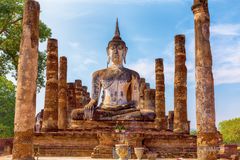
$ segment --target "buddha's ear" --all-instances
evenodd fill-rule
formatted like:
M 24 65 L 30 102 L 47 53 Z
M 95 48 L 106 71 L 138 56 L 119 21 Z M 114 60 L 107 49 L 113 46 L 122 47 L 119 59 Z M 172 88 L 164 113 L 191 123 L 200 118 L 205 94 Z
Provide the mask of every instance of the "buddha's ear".
M 109 47 L 106 48 L 107 54 L 107 59 L 108 57 L 107 62 L 107 69 L 110 62 L 110 56 L 108 51 Z
M 110 56 L 108 56 L 107 65 L 108 66 L 110 62 Z
M 106 50 L 108 57 L 109 55 L 108 51 L 109 47 L 108 47 L 107 46 Z
M 125 49 L 124 58 L 123 58 L 124 60 L 124 64 L 126 64 L 126 55 L 128 50 L 127 46 Z

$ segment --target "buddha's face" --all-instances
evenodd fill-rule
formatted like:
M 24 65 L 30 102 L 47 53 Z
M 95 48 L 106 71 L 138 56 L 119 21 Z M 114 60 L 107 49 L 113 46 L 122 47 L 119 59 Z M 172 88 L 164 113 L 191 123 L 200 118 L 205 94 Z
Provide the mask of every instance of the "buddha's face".
M 120 43 L 112 43 L 112 45 L 111 43 L 107 49 L 107 52 L 109 57 L 113 64 L 117 65 L 121 65 L 126 56 L 127 51 L 127 47 L 124 44 Z

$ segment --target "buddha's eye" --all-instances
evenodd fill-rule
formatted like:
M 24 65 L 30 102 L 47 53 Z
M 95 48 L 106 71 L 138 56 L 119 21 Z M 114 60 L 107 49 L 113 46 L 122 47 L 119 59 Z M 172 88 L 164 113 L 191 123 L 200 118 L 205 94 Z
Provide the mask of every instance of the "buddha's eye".
M 115 46 L 111 46 L 111 48 L 113 51 L 116 47 Z
M 120 44 L 118 47 L 119 50 L 122 50 L 123 48 L 122 44 L 121 46 Z

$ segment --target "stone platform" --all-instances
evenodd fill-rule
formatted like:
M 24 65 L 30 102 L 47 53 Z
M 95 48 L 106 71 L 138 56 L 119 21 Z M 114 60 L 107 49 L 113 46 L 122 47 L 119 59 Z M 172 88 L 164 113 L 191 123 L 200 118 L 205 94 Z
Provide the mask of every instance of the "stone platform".
M 111 121 L 102 121 L 98 122 L 94 121 L 74 121 L 68 130 L 64 131 L 52 132 L 46 132 L 36 133 L 34 139 L 34 144 L 36 153 L 37 152 L 42 156 L 67 156 L 72 157 L 76 156 L 81 157 L 104 158 L 113 158 L 113 148 L 115 144 L 124 143 L 128 143 L 130 147 L 131 153 L 131 157 L 135 158 L 133 151 L 134 147 L 146 147 L 146 153 L 150 151 L 152 152 L 156 152 L 159 154 L 158 158 L 177 158 L 181 157 L 188 158 L 196 158 L 196 137 L 185 134 L 176 134 L 169 130 L 163 131 L 156 129 L 154 122 L 135 122 L 131 121 L 117 122 L 122 125 L 126 128 L 126 132 L 122 133 L 116 133 L 114 129 L 116 122 Z
M 82 158 L 76 157 L 39 157 L 38 160 L 115 160 L 113 159 L 105 159 L 107 158 L 101 159 L 97 159 L 89 157 L 80 157 Z M 11 160 L 12 158 L 10 155 L 8 156 L 3 156 L 1 157 L 0 155 L 0 160 Z M 156 159 L 159 160 L 176 160 L 176 158 L 174 159 L 164 159 L 160 158 L 162 159 Z M 180 160 L 197 160 L 195 159 L 190 158 L 190 159 L 187 158 L 185 159 L 186 158 Z M 130 159 L 128 160 L 132 160 L 134 159 Z M 147 159 L 143 159 L 141 160 L 145 160 Z

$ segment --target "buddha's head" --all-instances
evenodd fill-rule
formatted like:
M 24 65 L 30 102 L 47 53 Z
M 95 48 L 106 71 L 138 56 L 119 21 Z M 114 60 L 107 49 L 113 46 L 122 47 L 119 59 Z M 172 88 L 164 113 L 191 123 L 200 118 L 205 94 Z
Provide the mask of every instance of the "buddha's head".
M 122 65 L 124 60 L 124 63 L 126 63 L 126 56 L 128 48 L 126 46 L 125 42 L 121 39 L 120 34 L 119 28 L 118 25 L 118 19 L 116 23 L 116 28 L 114 37 L 113 38 L 108 44 L 107 50 L 108 58 L 108 62 L 107 62 L 109 65 L 110 61 L 114 64 L 117 65 Z

